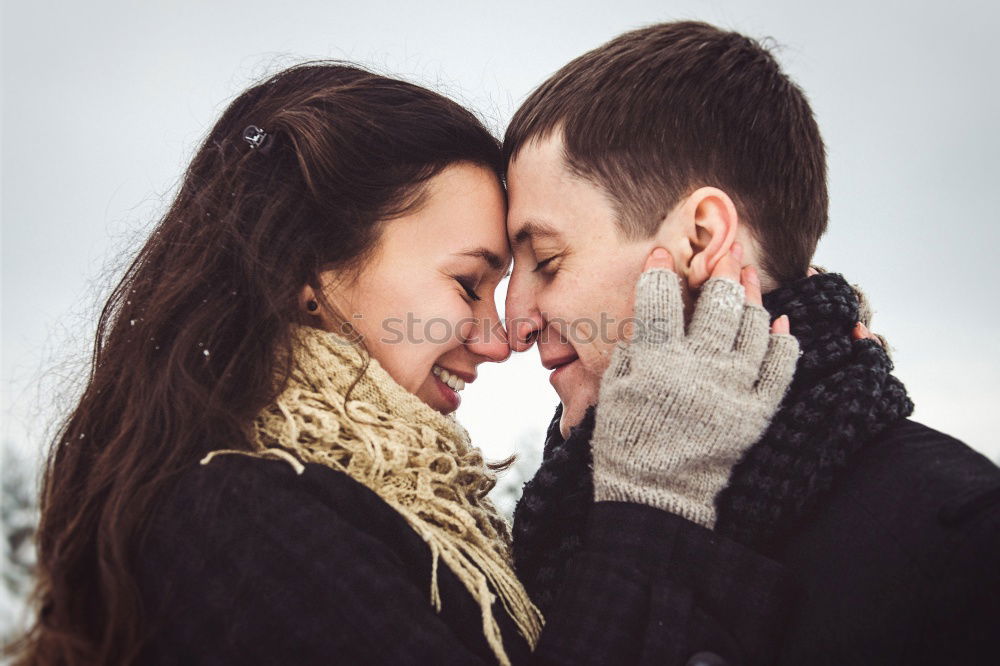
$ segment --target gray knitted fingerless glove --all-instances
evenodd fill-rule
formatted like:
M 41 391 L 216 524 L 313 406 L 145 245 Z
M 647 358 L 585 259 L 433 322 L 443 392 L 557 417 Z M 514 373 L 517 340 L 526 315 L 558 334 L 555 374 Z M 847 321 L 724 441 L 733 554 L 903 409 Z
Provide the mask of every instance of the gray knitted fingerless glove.
M 644 272 L 637 283 L 635 306 L 636 327 L 630 344 L 619 344 L 601 381 L 592 446 L 595 499 L 640 503 L 664 509 L 712 529 L 715 523 L 714 496 L 726 485 L 731 470 L 746 449 L 761 438 L 793 377 L 799 346 L 794 336 L 770 334 L 768 313 L 762 307 L 745 304 L 743 287 L 730 279 L 712 278 L 704 285 L 686 334 L 679 277 L 671 271 L 659 269 Z

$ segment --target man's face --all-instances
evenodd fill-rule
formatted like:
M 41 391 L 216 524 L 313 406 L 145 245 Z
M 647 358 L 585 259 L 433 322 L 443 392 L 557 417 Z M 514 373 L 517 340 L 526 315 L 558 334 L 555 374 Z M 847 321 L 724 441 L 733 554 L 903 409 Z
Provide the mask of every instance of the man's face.
M 542 364 L 553 371 L 550 379 L 564 407 L 560 426 L 563 436 L 582 419 L 588 406 L 596 404 L 600 380 L 616 344 L 627 332 L 626 320 L 632 315 L 634 289 L 652 241 L 629 241 L 620 237 L 615 211 L 601 188 L 570 173 L 563 164 L 561 137 L 528 143 L 508 167 L 509 210 L 506 228 L 515 257 L 506 300 L 506 314 L 511 345 L 515 351 L 526 351 L 536 339 Z

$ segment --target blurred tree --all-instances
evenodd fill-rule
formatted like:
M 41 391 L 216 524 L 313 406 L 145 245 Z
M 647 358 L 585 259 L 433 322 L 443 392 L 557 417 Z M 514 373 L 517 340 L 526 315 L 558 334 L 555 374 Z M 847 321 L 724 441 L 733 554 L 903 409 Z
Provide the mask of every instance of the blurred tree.
M 507 470 L 498 474 L 498 482 L 489 496 L 502 514 L 510 521 L 517 502 L 520 498 L 524 484 L 532 478 L 540 465 L 544 439 L 541 432 L 533 429 L 522 433 L 519 437 L 515 449 L 516 459 L 513 465 Z
M 0 641 L 6 644 L 23 630 L 23 624 L 27 617 L 27 599 L 31 591 L 36 561 L 34 538 L 38 519 L 37 496 L 33 467 L 10 441 L 4 441 L 0 455 L 0 531 L 2 535 L 2 584 L 0 588 Z

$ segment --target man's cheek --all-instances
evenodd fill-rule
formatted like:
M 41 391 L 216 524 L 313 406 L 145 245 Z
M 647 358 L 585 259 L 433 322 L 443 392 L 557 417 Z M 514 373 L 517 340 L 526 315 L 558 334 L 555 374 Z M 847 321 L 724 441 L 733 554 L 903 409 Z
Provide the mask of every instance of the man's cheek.
M 598 382 L 610 364 L 611 359 L 614 349 L 614 344 L 593 344 L 587 360 L 584 364 L 587 374 L 597 378 Z

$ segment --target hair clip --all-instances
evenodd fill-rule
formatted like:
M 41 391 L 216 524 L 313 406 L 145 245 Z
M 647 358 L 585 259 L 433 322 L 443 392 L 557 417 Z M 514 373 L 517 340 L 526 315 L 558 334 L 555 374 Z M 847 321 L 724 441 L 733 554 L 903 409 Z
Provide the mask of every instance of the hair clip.
M 252 150 L 260 150 L 261 153 L 266 153 L 270 146 L 270 135 L 260 128 L 254 125 L 248 125 L 243 132 L 243 138 L 249 145 Z

